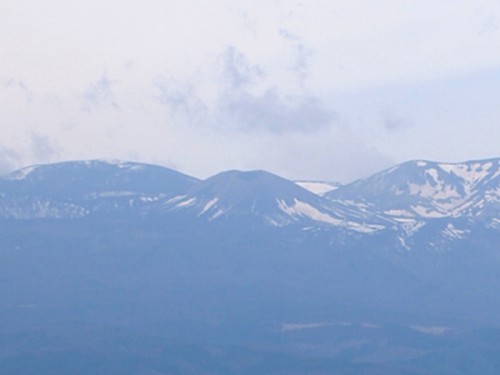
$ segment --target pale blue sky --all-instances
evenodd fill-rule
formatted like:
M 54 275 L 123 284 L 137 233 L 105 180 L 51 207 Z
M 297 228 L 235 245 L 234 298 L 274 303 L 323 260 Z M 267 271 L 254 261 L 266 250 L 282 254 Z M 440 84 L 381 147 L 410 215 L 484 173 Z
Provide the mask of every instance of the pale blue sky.
M 83 158 L 112 158 L 150 162 L 168 166 L 202 178 L 226 169 L 266 169 L 289 178 L 350 181 L 407 159 L 459 161 L 500 156 L 500 2 L 496 0 L 378 0 L 244 1 L 86 0 L 3 0 L 0 4 L 0 124 L 0 172 L 31 164 Z

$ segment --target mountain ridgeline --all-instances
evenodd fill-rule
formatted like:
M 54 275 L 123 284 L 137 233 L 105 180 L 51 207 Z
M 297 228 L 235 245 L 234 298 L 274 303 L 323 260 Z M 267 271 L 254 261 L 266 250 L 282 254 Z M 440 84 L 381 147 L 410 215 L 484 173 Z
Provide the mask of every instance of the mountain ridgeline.
M 115 214 L 142 217 L 182 217 L 198 223 L 227 222 L 240 220 L 277 228 L 291 225 L 298 229 L 355 232 L 369 234 L 380 232 L 392 233 L 402 241 L 437 223 L 446 224 L 442 232 L 443 237 L 458 238 L 473 236 L 471 228 L 479 224 L 483 229 L 496 231 L 500 226 L 500 159 L 459 163 L 437 163 L 426 161 L 408 162 L 346 185 L 330 184 L 331 190 L 319 194 L 314 189 L 314 183 L 295 183 L 265 171 L 227 171 L 202 181 L 170 169 L 152 165 L 115 161 L 78 161 L 28 167 L 14 172 L 0 179 L 0 217 L 7 219 L 41 219 L 104 218 Z
M 0 178 L 0 326 L 0 373 L 66 374 L 78 365 L 82 373 L 161 374 L 322 374 L 326 373 L 359 374 L 496 374 L 500 369 L 500 301 L 497 294 L 500 289 L 500 158 L 460 163 L 408 162 L 346 185 L 331 182 L 291 181 L 265 171 L 225 171 L 203 181 L 164 167 L 138 163 L 100 160 L 67 162 L 27 167 Z M 470 372 L 461 361 L 465 355 L 471 364 Z

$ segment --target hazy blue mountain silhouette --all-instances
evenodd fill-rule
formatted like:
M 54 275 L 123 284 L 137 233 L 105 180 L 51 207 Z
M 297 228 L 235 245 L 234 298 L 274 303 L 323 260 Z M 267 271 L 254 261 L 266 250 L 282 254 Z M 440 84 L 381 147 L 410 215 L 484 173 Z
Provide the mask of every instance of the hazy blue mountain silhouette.
M 25 374 L 65 374 L 73 367 L 83 374 L 109 373 L 182 374 L 325 373 L 360 374 L 391 373 L 494 374 L 499 369 L 500 327 L 498 291 L 500 287 L 498 241 L 500 233 L 498 159 L 458 164 L 411 162 L 341 187 L 322 198 L 287 180 L 264 171 L 228 171 L 202 181 L 165 168 L 126 162 L 77 161 L 24 169 L 0 179 L 0 324 L 1 372 Z

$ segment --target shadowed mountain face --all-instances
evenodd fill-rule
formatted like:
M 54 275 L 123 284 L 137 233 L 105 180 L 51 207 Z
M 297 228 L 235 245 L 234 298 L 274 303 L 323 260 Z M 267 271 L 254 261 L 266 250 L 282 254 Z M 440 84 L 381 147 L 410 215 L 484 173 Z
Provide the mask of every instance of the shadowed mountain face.
M 123 215 L 123 209 L 130 211 L 131 207 L 137 211 L 149 202 L 183 193 L 199 181 L 196 179 L 166 168 L 150 165 L 127 162 L 93 160 L 58 163 L 50 165 L 28 167 L 12 173 L 0 180 L 0 193 L 3 198 L 0 203 L 0 216 L 11 218 L 68 218 L 83 217 L 95 212 L 119 213 Z
M 184 195 L 179 196 L 167 201 L 165 205 L 165 213 L 183 213 L 210 222 L 216 220 L 234 221 L 242 219 L 271 226 L 278 227 L 295 224 L 308 225 L 319 228 L 328 227 L 340 228 L 351 231 L 368 232 L 379 230 L 383 228 L 383 221 L 365 213 L 320 197 L 290 181 L 264 171 L 241 172 L 237 171 L 227 171 L 219 174 L 197 184 Z
M 52 196 L 58 199 L 72 198 L 77 199 L 100 194 L 105 197 L 107 192 L 111 193 L 125 192 L 143 194 L 161 194 L 170 195 L 182 193 L 195 184 L 198 180 L 167 168 L 151 165 L 128 162 L 96 160 L 89 161 L 78 161 L 28 167 L 12 173 L 1 180 L 1 190 L 28 194 Z
M 279 176 L 263 171 L 227 171 L 202 181 L 165 168 L 135 163 L 100 161 L 71 162 L 25 168 L 0 179 L 0 350 L 0 372 L 20 374 L 65 374 L 72 368 L 83 374 L 109 373 L 152 374 L 330 374 L 435 374 L 496 374 L 499 369 L 500 338 L 495 327 L 499 327 L 500 254 L 499 159 L 456 164 L 409 162 L 319 196 Z M 463 366 L 462 359 L 466 358 L 471 367 Z

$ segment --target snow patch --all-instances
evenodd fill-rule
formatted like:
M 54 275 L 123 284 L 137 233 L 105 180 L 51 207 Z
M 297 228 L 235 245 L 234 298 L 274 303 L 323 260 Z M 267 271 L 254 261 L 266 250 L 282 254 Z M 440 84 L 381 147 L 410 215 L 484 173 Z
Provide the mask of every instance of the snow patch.
M 131 163 L 116 159 L 95 159 L 97 160 L 84 161 L 85 165 L 90 166 L 96 163 L 102 163 L 115 166 L 119 168 L 126 168 Z
M 433 168 L 429 168 L 431 169 L 426 170 L 426 174 L 430 175 L 433 179 L 433 180 L 437 182 L 439 180 L 439 176 L 437 170 Z
M 490 223 L 490 226 L 493 228 L 500 228 L 500 219 L 498 218 L 493 218 Z
M 452 224 L 450 223 L 443 232 L 444 235 L 450 238 L 456 239 L 460 239 L 464 238 L 467 233 L 469 233 L 469 231 L 465 230 L 461 230 L 457 228 Z
M 41 199 L 37 199 L 30 202 L 23 199 L 19 200 L 14 200 L 6 204 L 2 202 L 0 206 L 0 217 L 5 218 L 22 220 L 29 219 L 71 219 L 84 217 L 89 214 L 88 210 L 80 206 L 69 203 L 59 203 Z
M 493 165 L 491 162 L 484 164 L 479 163 L 467 164 L 441 164 L 439 165 L 441 169 L 449 173 L 451 173 L 461 178 L 470 184 L 474 184 L 484 178 L 490 174 L 490 170 Z
M 226 212 L 228 212 L 221 209 L 220 209 L 212 215 L 209 219 L 209 221 L 215 220 L 216 219 L 222 215 Z
M 431 198 L 435 200 L 441 200 L 453 198 L 459 198 L 460 195 L 453 186 L 445 184 L 440 180 L 434 179 L 437 185 L 433 186 L 430 182 L 423 185 L 413 184 L 409 184 L 409 191 L 411 195 L 417 195 L 426 198 Z
M 165 204 L 166 205 L 172 204 L 181 200 L 187 196 L 185 195 L 179 195 L 171 198 L 166 201 Z
M 443 213 L 433 210 L 433 208 L 427 208 L 423 206 L 411 206 L 411 208 L 418 216 L 426 218 L 440 218 L 448 216 L 446 213 Z
M 404 248 L 409 251 L 411 250 L 407 243 L 406 242 L 406 238 L 401 236 L 398 236 L 398 239 L 401 244 L 403 247 Z
M 391 216 L 410 217 L 414 216 L 411 213 L 406 210 L 398 209 L 392 209 L 390 210 L 384 211 L 384 214 Z
M 315 329 L 329 326 L 333 326 L 335 324 L 329 323 L 282 323 L 281 328 L 281 332 L 295 331 L 299 330 L 310 329 Z
M 192 205 L 194 202 L 195 204 L 196 198 L 194 197 L 187 200 L 181 202 L 176 205 L 177 208 L 182 207 L 184 207 Z
M 347 222 L 345 226 L 350 229 L 361 233 L 371 233 L 379 231 L 385 229 L 385 226 L 381 225 L 366 224 L 362 224 L 350 221 L 348 222 Z
M 37 166 L 31 166 L 29 167 L 23 168 L 12 173 L 4 177 L 4 179 L 11 180 L 22 180 L 24 179 L 35 170 L 37 169 Z
M 140 201 L 145 202 L 154 202 L 159 200 L 161 198 L 158 196 L 141 196 L 139 199 Z
M 425 222 L 421 221 L 413 220 L 402 221 L 400 220 L 401 225 L 404 232 L 405 232 L 406 236 L 410 236 L 414 234 L 420 230 L 421 228 L 425 226 Z
M 313 220 L 327 223 L 335 225 L 342 225 L 343 221 L 332 217 L 320 211 L 314 207 L 304 202 L 300 201 L 295 198 L 293 206 L 288 206 L 285 201 L 281 200 L 277 200 L 279 208 L 284 212 L 290 216 L 304 216 L 309 218 Z
M 203 209 L 199 214 L 198 216 L 200 216 L 207 212 L 210 208 L 211 208 L 218 202 L 218 198 L 213 198 L 205 205 Z
M 293 206 L 288 206 L 284 200 L 277 200 L 279 208 L 284 212 L 290 216 L 303 216 L 318 222 L 322 222 L 336 226 L 341 226 L 351 230 L 363 233 L 370 233 L 384 229 L 385 227 L 381 225 L 373 225 L 348 221 L 333 217 L 321 211 L 310 205 L 295 198 Z
M 339 186 L 335 184 L 326 182 L 306 181 L 296 181 L 295 183 L 301 187 L 317 195 L 322 196 L 331 191 L 336 190 Z
M 90 194 L 90 197 L 94 199 L 101 198 L 125 197 L 126 197 L 138 195 L 134 192 L 128 191 L 106 191 L 104 192 L 94 193 Z
M 452 330 L 451 328 L 443 326 L 410 326 L 410 330 L 411 329 L 420 333 L 422 333 L 430 335 L 442 335 Z

